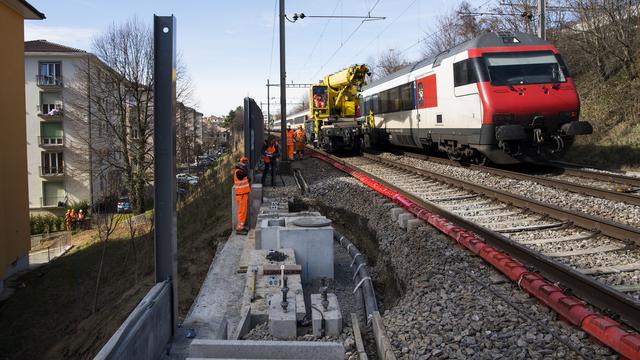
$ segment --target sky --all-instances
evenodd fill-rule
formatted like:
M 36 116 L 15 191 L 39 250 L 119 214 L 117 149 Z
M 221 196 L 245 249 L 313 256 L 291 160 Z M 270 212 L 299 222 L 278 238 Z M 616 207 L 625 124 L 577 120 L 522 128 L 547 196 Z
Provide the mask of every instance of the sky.
M 224 115 L 231 109 L 242 105 L 244 96 L 251 97 L 266 110 L 267 95 L 265 82 L 279 83 L 279 43 L 277 9 L 277 0 L 57 0 L 29 0 L 37 9 L 46 15 L 45 21 L 25 21 L 25 40 L 43 39 L 92 52 L 92 39 L 111 26 L 135 17 L 151 25 L 154 15 L 175 15 L 177 20 L 177 48 L 194 83 L 195 108 L 206 115 Z M 321 1 L 287 0 L 285 11 L 290 19 L 295 12 L 310 15 L 366 15 L 387 17 L 383 20 L 362 22 L 356 19 L 305 18 L 294 23 L 285 22 L 287 83 L 315 83 L 324 76 L 356 63 L 367 63 L 389 49 L 399 52 L 408 61 L 418 61 L 423 47 L 419 41 L 434 30 L 434 19 L 451 10 L 460 2 L 455 0 L 328 0 Z M 307 89 L 287 89 L 288 102 L 300 102 Z M 279 102 L 279 89 L 271 87 L 272 103 Z M 474 5 L 482 5 L 488 1 L 469 1 Z M 272 112 L 280 105 L 272 104 Z

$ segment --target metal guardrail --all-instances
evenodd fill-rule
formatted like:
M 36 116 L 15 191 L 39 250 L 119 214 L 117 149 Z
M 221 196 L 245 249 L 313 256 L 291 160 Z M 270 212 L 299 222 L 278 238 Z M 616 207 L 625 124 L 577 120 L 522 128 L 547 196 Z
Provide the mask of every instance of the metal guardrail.
M 39 166 L 39 172 L 40 176 L 46 177 L 49 176 L 63 176 L 64 174 L 64 166 L 47 167 Z
M 40 146 L 47 147 L 49 146 L 54 147 L 63 147 L 65 144 L 65 140 L 64 136 L 58 137 L 38 136 L 38 143 Z
M 38 86 L 53 87 L 62 87 L 63 85 L 63 80 L 62 76 L 56 75 L 45 75 L 39 74 L 37 75 L 36 76 L 36 82 Z

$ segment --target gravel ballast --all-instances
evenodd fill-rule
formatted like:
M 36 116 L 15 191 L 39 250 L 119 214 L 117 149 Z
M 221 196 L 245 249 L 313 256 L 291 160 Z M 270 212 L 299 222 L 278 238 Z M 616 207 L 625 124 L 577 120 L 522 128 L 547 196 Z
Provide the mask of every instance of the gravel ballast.
M 311 191 L 303 197 L 306 202 L 334 220 L 338 228 L 366 253 L 376 279 L 376 291 L 380 290 L 384 321 L 396 356 L 402 359 L 455 358 L 503 358 L 507 359 L 530 358 L 617 358 L 610 349 L 596 345 L 581 331 L 557 320 L 554 313 L 521 290 L 480 259 L 475 257 L 429 226 L 425 226 L 407 232 L 399 227 L 389 214 L 390 205 L 383 202 L 380 196 L 362 185 L 355 179 L 318 160 L 303 161 L 303 172 Z M 291 196 L 291 192 L 283 192 L 281 196 Z

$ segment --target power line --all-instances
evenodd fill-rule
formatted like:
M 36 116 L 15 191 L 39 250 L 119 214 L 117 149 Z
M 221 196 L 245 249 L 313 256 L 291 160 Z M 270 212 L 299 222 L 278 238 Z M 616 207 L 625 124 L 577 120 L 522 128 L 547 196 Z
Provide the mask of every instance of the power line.
M 309 55 L 309 56 L 305 62 L 303 68 L 306 68 L 314 53 L 317 47 L 322 39 L 327 28 L 332 19 L 330 17 L 325 23 L 325 24 L 318 39 L 314 45 Z M 338 0 L 331 14 L 334 15 L 338 7 L 342 1 L 343 0 Z
M 277 8 L 278 0 L 275 0 L 273 21 L 272 28 L 272 33 L 271 52 L 270 59 L 269 72 L 267 77 L 270 78 L 271 76 L 272 69 L 273 57 L 275 38 L 275 24 L 277 13 Z
M 311 80 L 312 81 L 324 68 L 335 56 L 353 36 L 362 26 L 365 23 L 366 19 L 360 22 L 360 23 L 350 34 L 340 45 L 332 54 L 326 62 L 322 65 L 318 71 L 312 75 Z M 375 9 L 380 2 L 382 0 L 377 0 L 375 4 L 373 6 L 368 12 L 368 13 L 370 17 L 371 12 Z M 418 0 L 414 0 L 414 2 L 416 1 Z
M 356 58 L 375 41 L 395 23 L 418 1 L 419 0 L 413 0 L 394 20 L 390 23 L 379 33 L 366 45 L 355 55 Z

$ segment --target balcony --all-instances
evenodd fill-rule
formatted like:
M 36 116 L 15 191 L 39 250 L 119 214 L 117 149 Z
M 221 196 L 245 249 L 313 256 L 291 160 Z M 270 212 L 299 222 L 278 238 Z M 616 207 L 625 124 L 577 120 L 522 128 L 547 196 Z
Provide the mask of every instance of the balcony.
M 62 120 L 64 112 L 61 104 L 41 104 L 36 106 L 37 115 L 44 120 Z
M 65 201 L 65 197 L 63 196 L 46 196 L 40 198 L 41 206 L 42 207 L 64 207 Z
M 64 137 L 62 137 L 38 136 L 38 142 L 39 146 L 44 147 L 64 147 Z
M 51 166 L 40 166 L 39 168 L 39 172 L 41 177 L 60 177 L 64 176 L 64 166 L 59 166 L 55 167 Z
M 61 89 L 63 86 L 62 76 L 54 75 L 36 75 L 36 81 L 38 86 L 44 89 Z

